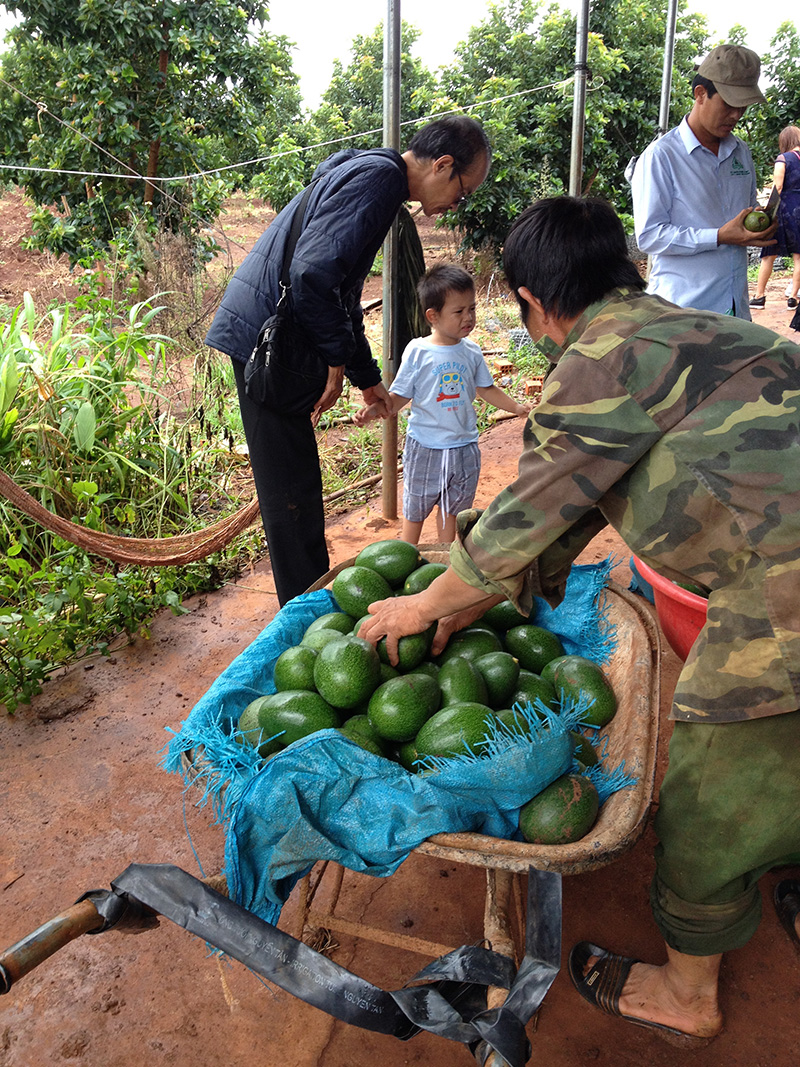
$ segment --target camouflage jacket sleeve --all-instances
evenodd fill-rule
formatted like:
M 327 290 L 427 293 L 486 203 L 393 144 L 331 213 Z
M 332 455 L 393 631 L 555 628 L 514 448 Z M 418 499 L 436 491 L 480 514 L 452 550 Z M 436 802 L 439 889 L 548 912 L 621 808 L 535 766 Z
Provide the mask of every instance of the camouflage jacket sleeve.
M 668 577 L 689 579 L 710 588 L 708 622 L 689 657 L 677 688 L 674 715 L 688 719 L 726 721 L 800 708 L 800 373 L 800 347 L 753 323 L 672 305 L 656 297 L 620 289 L 586 311 L 567 339 L 547 380 L 541 401 L 528 420 L 517 479 L 479 516 L 465 516 L 450 558 L 454 570 L 467 583 L 507 595 L 524 611 L 536 594 L 557 602 L 571 562 L 606 521 L 615 527 L 633 552 Z

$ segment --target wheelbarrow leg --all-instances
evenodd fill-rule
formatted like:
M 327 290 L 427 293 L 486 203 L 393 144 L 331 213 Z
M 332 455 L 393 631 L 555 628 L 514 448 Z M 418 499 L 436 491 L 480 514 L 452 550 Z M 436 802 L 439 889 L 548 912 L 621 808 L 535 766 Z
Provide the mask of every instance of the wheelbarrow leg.
M 484 935 L 493 950 L 517 963 L 517 955 L 510 927 L 510 909 L 513 885 L 518 876 L 507 870 L 486 868 L 487 885 L 484 918 Z M 507 1061 L 482 1040 L 474 1049 L 473 1054 L 480 1067 L 508 1067 Z M 487 992 L 487 1009 L 500 1008 L 506 998 L 507 990 L 491 985 Z
M 324 860 L 320 866 L 307 874 L 299 883 L 298 896 L 298 913 L 295 925 L 295 939 L 302 941 L 306 927 L 309 923 L 310 912 L 317 892 L 332 861 Z M 341 890 L 345 868 L 333 862 L 332 899 L 328 907 L 331 917 L 335 911 Z
M 487 886 L 484 919 L 484 935 L 494 951 L 512 960 L 516 966 L 518 962 L 516 949 L 511 931 L 510 912 L 513 883 L 517 876 L 512 872 L 500 869 L 486 868 Z M 499 987 L 490 986 L 487 993 L 487 1005 L 488 1009 L 500 1007 L 505 1000 L 507 991 Z
M 487 992 L 487 1010 L 506 1008 L 523 1026 L 534 1016 L 559 969 L 561 945 L 561 875 L 531 869 L 528 878 L 528 903 L 525 936 L 525 954 L 510 990 L 490 986 Z M 511 959 L 517 965 L 518 957 L 510 927 L 510 905 L 518 876 L 506 870 L 487 869 L 487 891 L 485 913 L 485 935 L 493 950 Z M 481 1067 L 509 1067 L 507 1060 L 484 1039 L 473 1048 L 474 1058 Z

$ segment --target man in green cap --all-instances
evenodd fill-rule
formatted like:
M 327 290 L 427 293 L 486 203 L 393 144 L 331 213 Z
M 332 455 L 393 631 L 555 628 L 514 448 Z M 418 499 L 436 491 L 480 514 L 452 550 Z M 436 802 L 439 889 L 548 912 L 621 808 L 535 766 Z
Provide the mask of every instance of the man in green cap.
M 758 235 L 744 228 L 744 218 L 757 204 L 756 170 L 748 146 L 732 132 L 748 106 L 766 100 L 758 87 L 761 63 L 757 54 L 744 46 L 725 44 L 714 49 L 700 65 L 692 83 L 694 106 L 680 124 L 648 147 L 637 161 L 631 182 L 637 245 L 653 258 L 647 290 L 683 307 L 693 307 L 750 319 L 747 277 L 747 246 L 763 247 L 772 244 L 777 222 Z

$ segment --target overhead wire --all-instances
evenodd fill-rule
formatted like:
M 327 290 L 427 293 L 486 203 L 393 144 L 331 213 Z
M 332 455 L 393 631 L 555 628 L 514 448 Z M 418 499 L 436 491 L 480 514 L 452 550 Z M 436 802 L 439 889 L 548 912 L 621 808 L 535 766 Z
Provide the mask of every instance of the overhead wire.
M 120 173 L 60 168 L 37 167 L 23 164 L 0 164 L 0 170 L 26 171 L 36 173 L 47 173 L 111 179 L 134 178 L 151 183 L 167 184 L 212 176 L 231 170 L 239 170 L 258 164 L 264 164 L 283 157 L 302 154 L 326 147 L 331 147 L 361 138 L 382 135 L 382 127 L 351 134 L 307 145 L 275 152 L 243 161 L 185 174 L 165 177 L 146 177 L 127 164 L 75 126 L 59 117 L 42 102 L 38 102 L 0 75 L 0 83 L 25 98 L 37 108 L 37 117 L 47 114 L 125 169 L 125 173 Z M 468 105 L 431 113 L 427 115 L 401 122 L 401 127 L 410 126 L 455 114 L 471 111 L 554 88 L 565 88 L 575 79 L 571 76 L 565 79 Z
M 37 167 L 29 165 L 0 163 L 0 171 L 12 171 L 45 174 L 58 174 L 86 179 L 136 179 L 159 187 L 162 198 L 180 207 L 180 202 L 166 190 L 165 185 L 213 177 L 227 171 L 241 170 L 259 164 L 265 165 L 277 159 L 339 145 L 355 140 L 383 135 L 382 127 L 351 134 L 304 146 L 274 152 L 245 161 L 181 175 L 146 177 L 71 123 L 57 115 L 44 102 L 36 100 L 0 75 L 0 84 L 17 93 L 35 107 L 40 128 L 43 114 L 50 117 L 123 168 L 126 173 L 120 173 L 62 168 Z M 555 88 L 564 89 L 575 79 L 571 77 L 461 107 L 456 107 L 401 122 L 401 128 L 447 116 L 477 110 L 514 99 Z M 244 248 L 236 241 L 220 232 L 228 243 Z M 211 225 L 210 230 L 218 230 L 217 225 Z

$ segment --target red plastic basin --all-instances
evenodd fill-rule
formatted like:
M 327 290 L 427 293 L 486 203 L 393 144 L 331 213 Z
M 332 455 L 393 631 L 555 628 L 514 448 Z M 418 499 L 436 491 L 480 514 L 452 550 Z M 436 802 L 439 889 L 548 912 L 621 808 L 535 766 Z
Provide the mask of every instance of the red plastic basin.
M 689 652 L 706 620 L 707 606 L 707 599 L 685 589 L 658 573 L 641 561 L 638 557 L 634 557 L 636 568 L 640 571 L 642 576 L 652 587 L 656 610 L 661 628 L 673 651 L 684 661 L 687 657 Z

